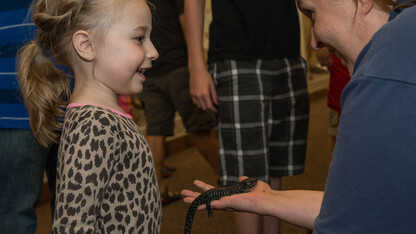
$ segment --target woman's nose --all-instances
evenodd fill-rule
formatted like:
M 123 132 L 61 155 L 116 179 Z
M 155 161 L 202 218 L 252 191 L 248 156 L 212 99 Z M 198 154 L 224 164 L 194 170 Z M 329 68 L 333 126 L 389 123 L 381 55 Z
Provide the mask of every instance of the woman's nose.
M 318 50 L 319 48 L 319 41 L 316 36 L 314 32 L 314 27 L 311 27 L 311 46 L 313 49 Z

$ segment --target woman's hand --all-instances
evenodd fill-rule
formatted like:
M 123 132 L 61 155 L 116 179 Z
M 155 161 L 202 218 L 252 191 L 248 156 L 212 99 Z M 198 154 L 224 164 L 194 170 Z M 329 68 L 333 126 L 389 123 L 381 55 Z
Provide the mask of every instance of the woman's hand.
M 244 193 L 237 194 L 223 197 L 219 200 L 215 200 L 211 202 L 211 208 L 215 209 L 234 210 L 239 211 L 256 213 L 263 214 L 264 210 L 262 206 L 264 203 L 264 198 L 268 192 L 272 191 L 269 185 L 263 181 L 259 181 L 255 186 Z M 185 197 L 184 200 L 187 203 L 192 203 L 195 198 L 201 193 L 189 190 L 182 190 L 181 193 Z M 203 191 L 206 191 L 214 187 L 201 181 L 197 180 L 193 183 Z M 198 210 L 205 209 L 205 205 L 198 206 Z M 248 177 L 241 177 L 240 180 L 241 181 Z

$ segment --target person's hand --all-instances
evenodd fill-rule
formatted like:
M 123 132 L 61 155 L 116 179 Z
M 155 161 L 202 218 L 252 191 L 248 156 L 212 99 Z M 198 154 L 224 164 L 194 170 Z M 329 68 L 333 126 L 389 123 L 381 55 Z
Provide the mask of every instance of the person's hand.
M 218 111 L 214 105 L 218 105 L 217 95 L 215 90 L 215 86 L 211 76 L 206 68 L 202 68 L 195 71 L 190 71 L 190 93 L 193 103 L 203 110 L 208 110 L 215 113 Z
M 236 210 L 237 211 L 249 212 L 263 214 L 265 210 L 262 205 L 267 201 L 263 198 L 267 193 L 271 191 L 270 186 L 266 183 L 259 180 L 255 186 L 244 193 L 236 194 L 235 195 L 222 197 L 221 199 L 212 201 L 210 206 L 214 209 Z M 195 198 L 201 193 L 189 190 L 182 190 L 181 193 L 184 197 L 184 202 L 188 203 L 192 203 Z M 203 191 L 206 191 L 214 187 L 201 181 L 197 180 L 193 183 Z M 207 205 L 202 205 L 198 207 L 198 210 L 205 209 Z M 248 177 L 241 177 L 240 180 L 241 181 Z

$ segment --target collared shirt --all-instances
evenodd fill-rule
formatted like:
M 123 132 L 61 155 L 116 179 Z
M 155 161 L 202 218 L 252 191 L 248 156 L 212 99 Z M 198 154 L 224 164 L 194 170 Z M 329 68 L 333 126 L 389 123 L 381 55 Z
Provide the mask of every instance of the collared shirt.
M 26 1 L 18 0 L 0 4 L 0 128 L 30 129 L 29 122 L 29 117 L 21 96 L 17 80 L 16 63 L 16 56 L 19 49 L 24 43 L 32 39 L 36 34 L 36 29 L 35 25 L 27 20 L 28 16 L 28 8 L 30 5 L 31 1 Z

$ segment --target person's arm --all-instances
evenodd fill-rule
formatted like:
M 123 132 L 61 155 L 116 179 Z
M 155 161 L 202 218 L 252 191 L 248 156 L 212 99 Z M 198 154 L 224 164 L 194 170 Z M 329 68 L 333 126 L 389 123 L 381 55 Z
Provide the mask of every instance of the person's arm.
M 218 104 L 217 96 L 214 83 L 211 76 L 207 70 L 204 60 L 202 42 L 203 34 L 204 14 L 205 0 L 185 0 L 185 8 L 184 13 L 186 25 L 184 32 L 187 44 L 188 52 L 188 65 L 190 73 L 190 92 L 193 102 L 200 108 L 204 110 L 209 110 L 213 112 L 218 112 L 214 105 Z
M 179 16 L 178 17 L 182 32 L 186 42 L 186 21 L 184 13 L 184 8 L 185 0 L 176 0 L 176 7 L 179 14 Z
M 264 182 L 259 181 L 257 185 L 248 192 L 224 197 L 211 203 L 212 208 L 217 209 L 229 209 L 239 211 L 250 212 L 264 215 L 273 216 L 299 226 L 313 230 L 314 222 L 319 213 L 323 196 L 323 192 L 319 191 L 295 190 L 279 191 L 271 189 L 269 185 Z M 191 203 L 200 193 L 187 190 L 183 190 L 181 194 L 185 196 L 184 202 Z M 198 180 L 193 183 L 204 191 L 205 191 L 214 187 Z M 199 207 L 199 209 L 204 209 L 205 205 Z M 240 179 L 246 178 L 245 176 Z

